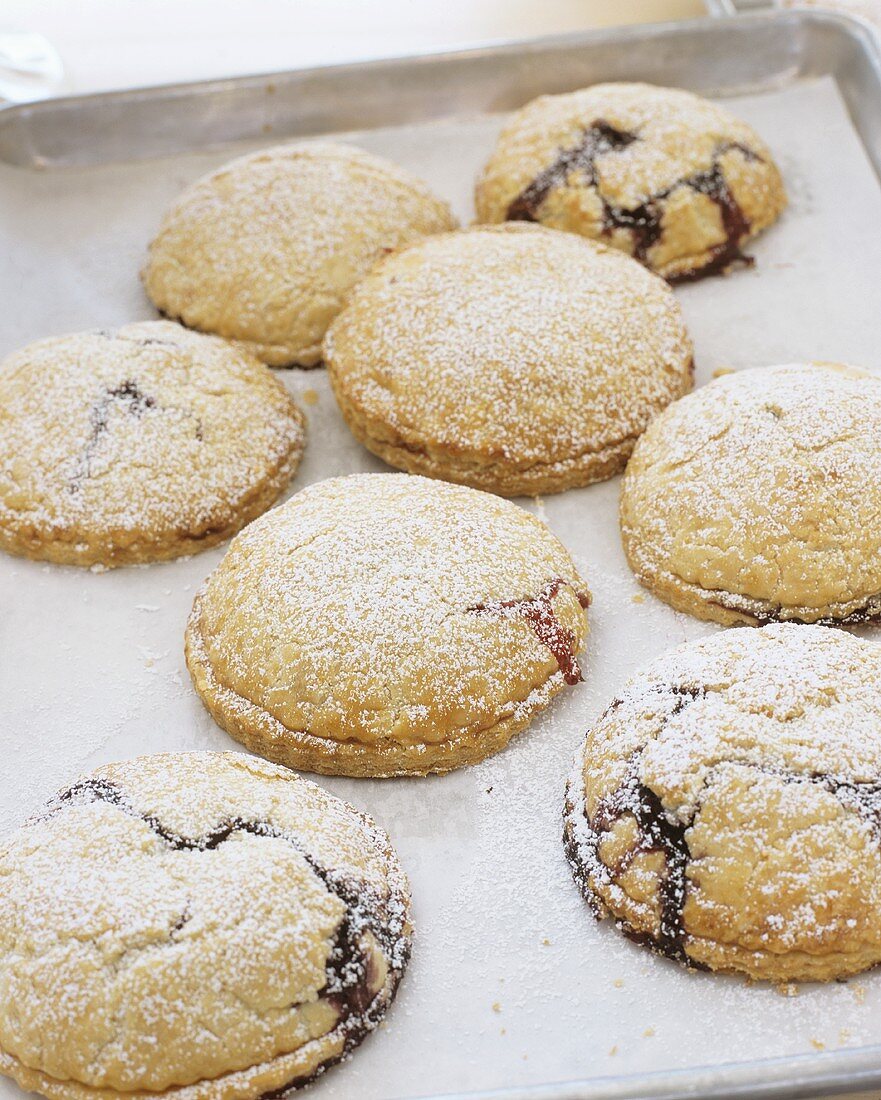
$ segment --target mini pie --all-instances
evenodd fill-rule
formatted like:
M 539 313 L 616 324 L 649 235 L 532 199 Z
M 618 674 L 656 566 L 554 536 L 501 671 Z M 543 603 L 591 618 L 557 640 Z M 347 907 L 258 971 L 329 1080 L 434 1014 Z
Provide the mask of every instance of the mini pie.
M 390 1005 L 410 954 L 409 885 L 387 838 L 365 815 L 291 772 L 236 753 L 185 753 L 150 756 L 103 767 L 75 783 L 0 845 L 0 1071 L 51 1100 L 109 1100 L 147 1096 L 184 1100 L 259 1100 L 304 1085 L 359 1044 Z
M 630 938 L 691 967 L 741 972 L 753 978 L 777 981 L 839 979 L 881 962 L 881 685 L 881 647 L 829 628 L 776 624 L 758 630 L 722 632 L 671 651 L 634 677 L 587 736 L 568 789 L 565 811 L 565 842 L 576 880 L 599 916 L 611 915 Z
M 424 235 L 451 229 L 457 224 L 447 204 L 436 198 L 422 181 L 393 163 L 350 146 L 324 141 L 280 146 L 237 159 L 190 185 L 167 213 L 151 246 L 142 278 L 148 295 L 160 311 L 197 330 L 215 333 L 239 343 L 271 366 L 313 366 L 319 362 L 322 337 L 350 290 L 386 252 Z
M 293 477 L 304 446 L 304 420 L 296 404 L 263 364 L 219 339 L 198 335 L 170 322 L 144 322 L 109 331 L 84 332 L 35 342 L 0 363 L 0 549 L 27 557 L 66 564 L 114 566 L 162 560 L 202 550 L 229 537 L 272 504 Z
M 507 495 L 552 493 L 607 478 L 620 471 L 651 416 L 692 387 L 692 348 L 675 296 L 661 280 L 616 250 L 543 227 L 509 224 L 435 236 L 388 257 L 361 284 L 327 334 L 324 353 L 336 397 L 355 438 L 393 466 Z
M 766 146 L 751 128 L 724 109 L 686 91 L 640 84 L 608 83 L 561 95 L 543 96 L 528 103 L 507 123 L 475 190 L 478 219 L 483 222 L 532 221 L 608 241 L 671 281 L 684 281 L 725 270 L 742 257 L 741 245 L 777 220 L 787 201 L 780 174 Z
M 725 376 L 671 406 L 654 420 L 634 451 L 623 481 L 620 516 L 624 548 L 630 565 L 640 582 L 676 609 L 723 624 L 793 620 L 805 622 L 852 623 L 873 621 L 881 617 L 881 528 L 876 520 L 881 501 L 881 378 L 833 363 L 756 368 Z
M 330 774 L 385 776 L 445 772 L 498 751 L 558 692 L 581 678 L 576 655 L 585 638 L 588 594 L 566 550 L 538 518 L 497 497 L 449 484 L 398 474 L 368 474 L 328 480 L 311 486 L 244 530 L 195 599 L 186 634 L 186 658 L 197 692 L 217 722 L 250 749 L 291 767 Z

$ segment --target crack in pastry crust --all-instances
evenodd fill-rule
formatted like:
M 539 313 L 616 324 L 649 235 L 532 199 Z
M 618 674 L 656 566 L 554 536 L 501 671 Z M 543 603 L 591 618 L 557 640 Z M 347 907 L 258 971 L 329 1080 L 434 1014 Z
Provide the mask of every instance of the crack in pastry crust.
M 698 645 L 684 646 L 670 655 L 668 676 L 659 682 L 663 661 L 657 661 L 611 704 L 591 733 L 568 786 L 564 809 L 564 847 L 577 884 L 597 917 L 610 913 L 627 937 L 694 969 L 737 969 L 762 979 L 835 978 L 881 962 L 881 936 L 869 933 L 858 947 L 846 942 L 824 956 L 824 943 L 832 935 L 821 929 L 797 929 L 787 938 L 786 921 L 799 922 L 799 912 L 774 914 L 775 882 L 762 880 L 767 900 L 766 928 L 779 932 L 779 944 L 766 933 L 767 948 L 755 946 L 756 913 L 727 899 L 733 914 L 728 925 L 714 909 L 708 893 L 724 896 L 717 880 L 741 844 L 754 848 L 762 859 L 763 825 L 740 824 L 744 809 L 726 809 L 726 786 L 734 782 L 748 800 L 753 783 L 769 784 L 770 798 L 795 798 L 800 808 L 789 812 L 796 829 L 808 827 L 815 814 L 818 829 L 834 812 L 818 808 L 812 795 L 785 795 L 785 788 L 823 791 L 866 826 L 874 862 L 881 862 L 881 762 L 854 757 L 849 766 L 874 773 L 866 777 L 811 768 L 807 725 L 787 734 L 789 723 L 807 721 L 808 696 L 801 700 L 797 677 L 811 675 L 813 645 L 822 680 L 832 675 L 821 662 L 859 662 L 858 648 L 878 661 L 868 644 L 814 627 L 775 626 L 731 638 L 718 636 Z M 763 759 L 761 743 L 717 717 L 744 680 L 759 673 L 770 643 L 791 648 L 793 687 L 779 685 L 784 709 L 780 714 L 759 702 L 755 714 L 778 721 L 781 734 L 804 746 L 798 768 L 786 765 L 785 747 Z M 679 726 L 671 739 L 671 724 L 698 701 L 704 705 L 692 728 L 706 728 L 689 749 L 687 726 Z M 619 782 L 609 787 L 607 754 L 617 744 L 637 745 L 618 769 Z M 707 841 L 708 831 L 727 821 L 739 822 L 725 842 Z M 846 914 L 858 923 L 871 900 L 864 896 Z M 762 639 L 753 664 L 741 655 L 753 639 Z M 806 889 L 820 907 L 824 902 L 822 881 Z M 672 793 L 680 781 L 689 793 L 683 806 Z M 715 740 L 718 728 L 733 746 L 743 743 L 738 752 Z M 772 657 L 767 675 L 774 681 L 782 665 Z M 691 780 L 675 778 L 698 766 L 704 752 L 708 755 Z M 839 853 L 831 850 L 817 856 L 833 865 Z M 850 682 L 844 691 L 858 699 L 862 691 Z M 654 853 L 660 857 L 660 864 L 638 863 Z M 870 701 L 866 714 L 881 712 L 881 704 Z M 594 772 L 590 753 L 601 758 Z M 797 866 L 784 873 L 797 877 Z M 820 642 L 828 648 L 820 657 Z
M 507 220 L 539 221 L 540 208 L 554 188 L 565 185 L 571 173 L 577 171 L 587 185 L 597 186 L 596 158 L 625 147 L 638 140 L 638 135 L 617 129 L 601 118 L 584 129 L 581 140 L 574 146 L 561 150 L 556 160 L 543 170 L 510 205 L 507 212 Z M 604 211 L 613 211 L 609 206 L 604 201 Z
M 71 491 L 75 492 L 81 489 L 83 480 L 92 476 L 91 465 L 94 452 L 100 445 L 102 439 L 108 431 L 111 409 L 118 408 L 125 414 L 139 419 L 152 410 L 161 413 L 171 413 L 193 421 L 193 436 L 201 444 L 204 440 L 202 420 L 189 409 L 171 405 L 158 405 L 155 398 L 142 392 L 137 382 L 131 379 L 127 379 L 114 387 L 106 386 L 100 396 L 94 401 L 90 413 L 91 434 L 69 483 Z M 158 346 L 175 347 L 170 342 L 153 339 L 139 341 L 140 347 Z
M 304 418 L 294 401 L 261 363 L 213 337 L 195 335 L 170 322 L 143 322 L 108 331 L 87 332 L 39 341 L 10 356 L 0 367 L 0 548 L 19 555 L 64 564 L 108 567 L 165 560 L 204 549 L 230 536 L 273 504 L 297 469 L 304 446 Z
M 281 1022 L 306 1011 L 289 1041 L 277 1030 L 276 1042 L 295 1042 L 269 1059 L 242 1067 L 241 1052 L 228 1054 L 218 1073 L 162 1088 L 114 1087 L 50 1074 L 40 1068 L 42 1057 L 28 1064 L 0 1048 L 0 1069 L 28 1088 L 60 1100 L 139 1100 L 159 1096 L 181 1100 L 260 1100 L 302 1087 L 349 1054 L 379 1022 L 393 998 L 410 956 L 409 890 L 388 840 L 368 818 L 293 774 L 236 754 L 202 753 L 144 757 L 124 765 L 111 765 L 63 790 L 23 827 L 23 844 L 45 845 L 71 828 L 81 837 L 92 806 L 106 806 L 95 819 L 91 845 L 120 834 L 119 823 L 105 834 L 106 812 L 117 812 L 146 827 L 167 852 L 218 853 L 233 843 L 233 853 L 196 871 L 191 863 L 173 864 L 187 900 L 176 919 L 169 918 L 168 944 L 157 957 L 154 942 L 143 937 L 154 916 L 151 886 L 140 886 L 145 911 L 108 908 L 107 929 L 92 944 L 61 905 L 55 914 L 40 911 L 18 917 L 44 939 L 55 921 L 60 943 L 73 943 L 90 958 L 92 950 L 113 960 L 104 981 L 154 997 L 135 975 L 163 966 L 160 998 L 169 998 L 169 1016 L 151 1016 L 148 1002 L 145 1020 L 157 1020 L 159 1044 L 170 1019 L 189 1020 L 195 1031 L 172 1036 L 175 1060 L 184 1048 L 196 1050 L 202 1028 L 216 1045 L 226 1021 L 225 997 L 235 998 L 248 1013 L 262 1013 L 263 1028 L 289 1027 Z M 241 876 L 242 903 L 248 898 L 248 886 L 282 890 L 275 907 L 291 912 L 278 923 L 290 946 L 277 942 L 275 927 L 254 929 L 254 962 L 230 954 L 212 955 L 217 936 L 227 914 L 209 912 L 204 889 L 225 876 Z M 293 849 L 308 871 L 291 874 L 277 848 L 267 853 L 263 877 L 250 870 L 261 857 L 238 847 L 242 837 L 278 842 Z M 187 989 L 189 969 L 216 957 L 205 988 L 199 990 L 201 1013 L 180 1016 L 174 998 Z M 172 775 L 175 757 L 194 782 L 181 790 L 196 806 L 171 804 L 161 785 L 165 774 Z M 273 958 L 278 962 L 280 990 L 303 990 L 292 1002 L 275 1007 L 286 995 L 273 992 L 276 976 L 269 973 L 260 993 L 251 992 L 252 966 L 267 966 Z M 116 881 L 114 863 L 129 856 L 126 847 L 102 866 L 93 850 L 94 892 Z M 316 977 L 293 978 L 286 973 L 300 958 L 311 968 L 324 953 L 324 979 L 313 996 L 309 991 Z M 92 1011 L 101 1021 L 117 993 L 90 986 Z M 303 952 L 304 921 L 317 921 L 309 935 L 328 936 L 317 956 Z M 14 847 L 4 854 L 7 889 L 28 891 L 16 880 Z M 1 1023 L 12 1030 L 14 1050 L 23 1042 L 15 1021 L 35 1007 L 30 1001 Z M 266 806 L 270 817 L 223 813 L 223 799 L 231 806 Z M 122 936 L 123 954 L 107 956 L 103 936 Z M 47 996 L 37 969 L 27 996 Z M 85 904 L 84 931 L 93 919 L 94 893 Z M 134 1068 L 144 1081 L 157 1070 L 154 1064 Z M 75 1022 L 96 1043 L 102 1031 L 89 1033 L 86 1019 Z M 297 886 L 302 873 L 313 877 L 319 886 Z M 140 870 L 146 877 L 163 873 L 147 862 Z M 50 1031 L 58 1015 L 57 1007 L 47 1008 Z M 12 975 L 24 960 L 5 960 Z M 320 900 L 322 890 L 334 900 L 335 910 Z M 123 914 L 124 928 L 113 924 L 113 911 Z M 29 830 L 38 830 L 38 841 L 24 839 Z M 68 971 L 68 981 L 76 983 L 78 970 Z M 89 1074 L 98 1065 L 90 1051 Z M 64 953 L 58 965 L 73 967 Z M 296 832 L 278 821 L 296 822 Z M 185 822 L 203 822 L 190 831 Z M 248 921 L 248 905 L 239 920 Z
M 711 167 L 691 174 L 650 195 L 636 208 L 626 208 L 613 205 L 602 192 L 595 165 L 596 158 L 626 147 L 639 139 L 639 135 L 617 130 L 604 120 L 598 120 L 585 130 L 581 143 L 561 151 L 557 160 L 541 173 L 508 208 L 507 219 L 541 222 L 541 207 L 555 187 L 567 185 L 571 172 L 578 172 L 586 185 L 594 187 L 602 203 L 602 236 L 609 237 L 618 229 L 624 229 L 632 235 L 633 257 L 643 263 L 649 263 L 649 253 L 662 237 L 664 211 L 662 202 L 680 188 L 686 188 L 709 197 L 719 208 L 726 239 L 710 248 L 708 255 L 698 268 L 679 270 L 669 276 L 669 282 L 679 283 L 726 271 L 735 263 L 753 265 L 753 259 L 742 254 L 739 246 L 751 236 L 751 225 L 730 189 L 720 163 L 724 155 L 736 149 L 746 160 L 764 162 L 762 157 L 741 142 L 727 142 L 719 146 L 713 157 Z
M 431 743 L 404 744 L 390 736 L 363 745 L 357 739 L 337 740 L 286 726 L 261 707 L 218 680 L 206 651 L 201 632 L 201 593 L 195 600 L 186 635 L 186 660 L 196 691 L 218 725 L 251 750 L 272 761 L 321 774 L 383 777 L 440 774 L 475 763 L 504 748 L 515 735 L 523 731 L 567 684 L 561 669 L 531 689 L 525 697 L 502 708 L 493 725 L 477 728 L 470 726 L 455 730 L 444 740 Z M 589 596 L 579 595 L 579 602 L 589 603 Z
M 281 840 L 293 846 L 328 890 L 346 904 L 346 914 L 338 929 L 328 960 L 327 981 L 321 993 L 339 1010 L 340 1019 L 337 1025 L 346 1035 L 344 1054 L 359 1044 L 366 1034 L 375 1027 L 385 1010 L 387 1002 L 370 988 L 375 979 L 372 957 L 362 947 L 364 932 L 371 932 L 393 964 L 396 985 L 406 966 L 409 956 L 409 943 L 401 950 L 404 933 L 404 914 L 391 915 L 381 899 L 362 883 L 350 881 L 322 865 L 296 837 L 273 826 L 270 822 L 237 818 L 223 821 L 206 834 L 196 837 L 186 837 L 166 828 L 156 816 L 137 811 L 126 799 L 119 785 L 101 779 L 87 778 L 60 793 L 47 808 L 45 816 L 61 812 L 66 805 L 94 801 L 103 801 L 142 821 L 173 850 L 213 851 L 237 832 Z M 176 932 L 186 923 L 184 919 L 174 927 Z
M 581 682 L 583 678 L 577 658 L 577 639 L 575 633 L 562 625 L 554 612 L 552 600 L 567 582 L 562 578 L 554 578 L 535 596 L 520 599 L 497 601 L 467 608 L 469 612 L 481 615 L 498 615 L 502 617 L 522 617 L 529 623 L 539 641 L 548 648 L 554 657 L 565 682 L 570 686 Z M 590 604 L 590 595 L 576 591 L 576 595 L 582 608 L 587 609 Z
M 573 867 L 577 867 L 576 877 L 586 897 L 598 917 L 601 912 L 599 901 L 590 889 L 588 867 L 597 875 L 606 875 L 611 883 L 625 872 L 640 853 L 661 852 L 664 857 L 664 872 L 659 881 L 659 916 L 656 936 L 625 925 L 627 934 L 638 942 L 644 942 L 668 957 L 689 964 L 685 948 L 686 933 L 683 921 L 683 912 L 687 888 L 686 870 L 690 857 L 686 835 L 689 824 L 669 818 L 657 794 L 639 779 L 639 752 L 629 760 L 625 779 L 613 792 L 601 799 L 592 818 L 587 820 L 589 840 L 587 850 L 578 847 L 571 832 L 567 834 L 567 853 Z M 630 815 L 637 825 L 637 841 L 613 867 L 606 867 L 599 858 L 598 850 L 602 837 L 624 815 Z M 677 700 L 665 721 L 669 721 L 703 693 L 698 689 L 685 689 L 677 686 L 671 689 Z M 567 811 L 571 811 L 567 794 Z
M 244 532 L 194 601 L 186 633 L 186 658 L 197 693 L 220 725 L 252 749 L 281 763 L 329 774 L 386 776 L 440 772 L 475 762 L 498 750 L 559 692 L 579 678 L 576 655 L 587 632 L 584 611 L 590 596 L 565 549 L 536 517 L 491 495 L 423 478 L 376 474 L 334 479 L 312 486 Z
M 478 217 L 480 221 L 526 220 L 610 241 L 672 282 L 688 281 L 727 270 L 736 263 L 752 263 L 741 251 L 742 244 L 775 221 L 787 203 L 779 171 L 758 136 L 744 123 L 709 102 L 682 90 L 623 83 L 599 85 L 564 95 L 540 97 L 523 107 L 505 128 L 477 186 Z

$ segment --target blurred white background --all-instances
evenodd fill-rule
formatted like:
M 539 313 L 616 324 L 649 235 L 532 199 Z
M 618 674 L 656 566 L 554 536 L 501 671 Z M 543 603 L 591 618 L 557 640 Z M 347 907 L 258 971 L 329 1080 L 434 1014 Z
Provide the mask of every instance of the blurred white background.
M 704 0 L 329 0 L 7 0 L 0 0 L 0 31 L 23 30 L 43 33 L 60 50 L 66 69 L 66 90 L 75 93 L 278 70 L 341 61 L 382 57 L 575 30 L 595 26 L 681 18 L 703 14 Z

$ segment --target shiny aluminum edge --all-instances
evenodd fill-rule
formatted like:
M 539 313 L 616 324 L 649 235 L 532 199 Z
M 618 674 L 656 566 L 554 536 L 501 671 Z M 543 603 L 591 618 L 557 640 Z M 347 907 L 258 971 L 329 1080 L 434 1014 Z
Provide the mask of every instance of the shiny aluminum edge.
M 245 140 L 271 142 L 323 133 L 352 131 L 488 112 L 509 111 L 541 93 L 566 91 L 602 80 L 634 79 L 681 86 L 709 95 L 729 95 L 778 87 L 802 76 L 835 75 L 877 171 L 881 162 L 881 60 L 873 35 L 858 21 L 830 12 L 795 10 L 601 30 L 391 60 L 362 62 L 254 76 L 72 97 L 0 108 L 0 163 L 31 168 L 91 165 L 191 152 Z

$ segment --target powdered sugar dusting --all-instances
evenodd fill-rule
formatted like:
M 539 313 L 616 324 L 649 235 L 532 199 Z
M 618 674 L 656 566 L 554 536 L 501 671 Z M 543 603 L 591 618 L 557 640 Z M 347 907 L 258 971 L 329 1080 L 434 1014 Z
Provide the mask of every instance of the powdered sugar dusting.
M 586 893 L 667 954 L 716 967 L 733 967 L 767 977 L 831 978 L 872 965 L 881 959 L 878 933 L 873 920 L 881 894 L 881 696 L 878 692 L 881 657 L 876 646 L 824 628 L 778 625 L 755 631 L 730 632 L 684 646 L 656 661 L 632 680 L 589 734 L 570 780 L 566 832 L 576 874 Z M 678 896 L 670 898 L 672 929 L 658 928 L 645 900 L 669 888 L 679 860 Z M 639 852 L 664 852 L 661 865 L 636 862 Z M 628 819 L 640 830 L 627 840 L 621 830 Z M 732 947 L 756 957 L 737 958 Z M 769 950 L 770 964 L 757 957 Z
M 267 507 L 294 471 L 303 447 L 303 419 L 295 404 L 261 364 L 217 340 L 192 334 L 170 322 L 132 324 L 113 332 L 98 331 L 40 341 L 11 356 L 0 368 L 0 543 L 15 552 L 89 564 L 164 557 L 193 550 L 238 527 L 262 500 Z
M 586 729 L 631 673 L 681 640 L 716 632 L 712 625 L 673 611 L 647 593 L 638 605 L 630 597 L 640 591 L 622 556 L 616 518 L 619 484 L 612 481 L 544 499 L 546 520 L 573 555 L 594 596 L 582 684 L 568 690 L 504 751 L 477 765 L 430 779 L 369 780 L 322 777 L 319 783 L 369 811 L 389 830 L 413 884 L 416 931 L 413 959 L 388 1018 L 348 1063 L 309 1087 L 309 1100 L 398 1100 L 430 1087 L 443 1092 L 541 1085 L 545 1082 L 682 1070 L 689 1084 L 698 1066 L 801 1055 L 800 1074 L 874 1066 L 871 1045 L 880 1041 L 881 973 L 876 970 L 849 982 L 788 986 L 790 996 L 725 975 L 695 975 L 634 945 L 607 922 L 595 923 L 573 883 L 560 846 L 560 806 L 568 765 Z M 53 789 L 102 762 L 156 750 L 233 748 L 198 700 L 184 665 L 181 636 L 194 593 L 224 553 L 220 547 L 163 566 L 112 571 L 101 576 L 0 556 L 0 685 L 4 701 L 6 782 L 0 820 L 9 828 Z M 833 81 L 800 78 L 784 87 L 736 99 L 731 108 L 765 135 L 783 167 L 794 205 L 774 232 L 756 242 L 758 268 L 677 290 L 697 348 L 698 382 L 706 382 L 713 368 L 823 356 L 870 364 L 877 344 L 874 273 L 881 265 L 879 187 Z M 188 181 L 229 160 L 229 149 L 130 164 L 34 173 L 1 167 L 6 285 L 17 306 L 5 319 L 6 351 L 46 334 L 148 316 L 135 272 L 164 209 Z M 353 135 L 348 139 L 420 174 L 468 220 L 473 179 L 488 156 L 504 118 L 500 115 L 441 120 Z M 321 400 L 309 409 L 310 433 L 296 485 L 330 475 L 383 469 L 344 429 L 323 371 L 279 376 L 296 396 L 313 387 Z M 823 309 L 792 309 L 820 285 L 827 290 Z M 147 671 L 137 645 L 170 655 Z M 0 1078 L 2 1100 L 20 1100 L 21 1091 Z M 160 614 L 135 611 L 141 602 L 161 605 Z M 70 224 L 86 227 L 87 235 L 70 235 Z M 824 1059 L 816 1058 L 814 1042 L 826 1044 Z
M 633 569 L 651 587 L 685 587 L 699 597 L 761 618 L 842 619 L 870 618 L 881 612 L 881 537 L 876 519 L 881 502 L 881 445 L 876 428 L 881 419 L 881 380 L 869 374 L 829 363 L 761 368 L 723 376 L 669 409 L 654 422 L 636 449 L 624 481 L 621 515 L 622 530 Z
M 467 481 L 469 466 L 497 468 L 499 479 L 557 464 L 562 468 L 634 440 L 652 415 L 690 387 L 692 350 L 675 298 L 661 281 L 613 250 L 542 227 L 512 226 L 472 230 L 428 239 L 385 261 L 357 290 L 326 338 L 325 355 L 344 414 L 377 440 L 393 438 L 403 447 L 437 454 Z
M 368 819 L 289 772 L 236 755 L 170 754 L 107 767 L 78 781 L 4 844 L 0 856 L 4 887 L 0 947 L 13 988 L 0 1013 L 0 1037 L 4 1050 L 41 1071 L 96 1087 L 161 1089 L 248 1070 L 278 1060 L 283 1075 L 288 1056 L 317 1042 L 312 1061 L 288 1072 L 293 1083 L 356 1043 L 378 1022 L 405 967 L 409 951 L 409 889 L 387 839 Z
M 330 480 L 310 488 L 244 531 L 205 587 L 191 625 L 218 681 L 250 703 L 256 703 L 286 728 L 340 741 L 355 739 L 370 744 L 385 736 L 414 746 L 444 742 L 459 730 L 478 739 L 551 677 L 558 677 L 558 660 L 526 616 L 490 613 L 496 601 L 536 599 L 553 583 L 547 605 L 567 631 L 573 659 L 586 632 L 579 597 L 586 602 L 587 592 L 564 548 L 539 520 L 504 500 L 471 490 L 403 475 L 372 475 Z
M 319 361 L 322 336 L 354 284 L 387 252 L 427 233 L 449 230 L 457 224 L 448 207 L 421 180 L 389 161 L 335 142 L 321 141 L 275 147 L 238 159 L 194 182 L 169 210 L 151 247 L 144 275 L 146 291 L 159 309 L 195 328 L 239 341 L 271 365 L 313 365 Z

